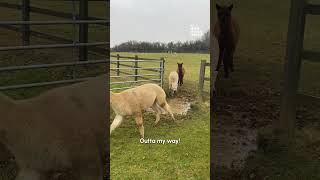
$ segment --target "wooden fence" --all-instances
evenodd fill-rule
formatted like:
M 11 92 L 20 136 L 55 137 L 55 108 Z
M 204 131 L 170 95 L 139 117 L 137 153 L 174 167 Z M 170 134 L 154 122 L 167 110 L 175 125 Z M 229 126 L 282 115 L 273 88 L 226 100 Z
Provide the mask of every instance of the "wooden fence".
M 204 89 L 204 85 L 205 81 L 209 81 L 210 83 L 210 79 L 209 77 L 205 77 L 206 67 L 210 67 L 210 63 L 207 63 L 206 60 L 201 60 L 200 69 L 199 77 L 199 81 L 198 88 L 200 96 L 203 97 Z
M 165 61 L 164 58 L 157 59 L 145 58 L 141 58 L 137 56 L 137 55 L 133 57 L 125 56 L 121 56 L 118 54 L 116 55 L 111 55 L 111 59 L 110 62 L 114 67 L 109 66 L 111 67 L 110 71 L 115 73 L 115 75 L 111 75 L 110 78 L 112 79 L 129 78 L 133 78 L 133 80 L 127 81 L 128 80 L 120 81 L 111 81 L 110 85 L 121 84 L 131 84 L 130 86 L 111 88 L 111 90 L 115 90 L 126 89 L 133 87 L 132 84 L 151 82 L 157 82 L 162 88 L 163 86 L 164 65 Z M 142 66 L 147 63 L 152 65 L 151 66 L 145 67 Z M 147 72 L 151 72 L 150 73 L 144 74 L 143 72 L 141 75 L 141 71 Z M 132 63 L 132 65 L 128 64 L 124 64 L 127 63 Z M 155 64 L 159 64 L 156 67 Z M 128 71 L 132 71 L 133 72 L 128 72 Z
M 308 2 L 304 0 L 291 0 L 290 18 L 288 28 L 287 41 L 286 60 L 284 70 L 284 86 L 282 98 L 281 107 L 280 120 L 278 126 L 282 131 L 285 138 L 283 142 L 290 142 L 294 136 L 294 132 L 296 128 L 296 108 L 298 101 L 298 92 L 300 73 L 301 63 L 302 59 L 304 60 L 317 61 L 319 62 L 320 54 L 319 52 L 315 52 L 303 50 L 304 32 L 305 29 L 306 15 L 320 15 L 320 5 L 306 3 Z M 319 97 L 310 97 L 310 95 L 308 99 L 312 99 L 319 100 Z M 303 99 L 307 95 L 302 95 Z

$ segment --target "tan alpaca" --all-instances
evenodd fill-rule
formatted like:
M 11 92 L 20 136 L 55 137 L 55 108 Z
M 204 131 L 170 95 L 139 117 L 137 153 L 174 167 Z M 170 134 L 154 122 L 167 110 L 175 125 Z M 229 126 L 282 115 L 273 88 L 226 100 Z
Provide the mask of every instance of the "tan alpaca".
M 116 114 L 116 116 L 113 121 L 110 128 L 110 135 L 113 130 L 119 126 L 123 120 L 123 116 L 135 116 L 136 123 L 139 129 L 140 134 L 141 138 L 144 138 L 144 130 L 142 114 L 144 110 L 151 107 L 156 113 L 156 119 L 155 124 L 159 123 L 160 117 L 161 112 L 162 113 L 163 109 L 167 111 L 175 121 L 175 119 L 166 100 L 166 95 L 163 89 L 159 86 L 155 84 L 145 84 L 140 86 L 117 93 L 110 93 L 110 99 L 112 108 Z
M 175 71 L 171 71 L 173 72 L 170 72 L 169 76 L 168 80 L 169 78 L 169 89 L 171 94 L 175 94 L 177 92 L 179 77 L 177 72 Z
M 106 109 L 107 105 L 106 98 L 106 89 L 107 76 L 102 76 L 89 81 L 51 90 L 37 97 L 21 101 L 15 101 L 3 96 L 0 97 L 0 111 L 1 115 L 0 130 L 4 132 L 3 142 L 15 157 L 19 168 L 17 180 L 39 180 L 45 179 L 45 172 L 53 170 L 58 170 L 70 168 L 77 172 L 80 180 L 87 180 L 96 179 L 102 180 L 103 176 L 103 160 L 106 156 L 105 147 L 106 130 L 107 126 L 106 120 L 107 116 Z

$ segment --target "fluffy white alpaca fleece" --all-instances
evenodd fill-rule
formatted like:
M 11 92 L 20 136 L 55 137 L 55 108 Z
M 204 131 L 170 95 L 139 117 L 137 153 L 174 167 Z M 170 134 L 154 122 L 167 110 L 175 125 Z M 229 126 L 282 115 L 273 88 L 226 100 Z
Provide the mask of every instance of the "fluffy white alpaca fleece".
M 166 100 L 166 95 L 163 89 L 159 85 L 148 83 L 150 84 L 145 84 L 134 88 L 123 91 L 119 93 L 115 93 L 111 92 L 110 97 L 111 104 L 113 111 L 117 114 L 110 128 L 110 135 L 113 130 L 119 126 L 123 120 L 123 116 L 135 116 L 136 123 L 138 126 L 141 138 L 144 138 L 144 130 L 142 114 L 144 110 L 151 107 L 156 113 L 156 118 L 155 125 L 159 122 L 160 118 L 160 114 L 161 114 L 163 110 L 167 111 L 171 116 L 174 120 L 174 117 L 168 104 Z
M 14 101 L 4 96 L 0 96 L 0 111 L 2 115 L 0 121 L 0 131 L 4 134 L 1 138 L 1 143 L 5 144 L 14 156 L 19 167 L 17 180 L 39 180 L 45 179 L 45 175 L 47 171 L 58 170 L 69 168 L 77 172 L 79 176 L 78 180 L 84 180 L 97 179 L 102 180 L 103 176 L 103 160 L 106 156 L 105 147 L 107 113 L 106 90 L 107 76 L 101 76 L 88 81 L 51 90 L 37 97 L 25 100 L 18 101 Z
M 175 93 L 177 92 L 178 84 L 179 77 L 177 72 L 176 71 L 172 71 L 171 73 L 170 71 L 169 78 L 169 87 L 170 93 Z

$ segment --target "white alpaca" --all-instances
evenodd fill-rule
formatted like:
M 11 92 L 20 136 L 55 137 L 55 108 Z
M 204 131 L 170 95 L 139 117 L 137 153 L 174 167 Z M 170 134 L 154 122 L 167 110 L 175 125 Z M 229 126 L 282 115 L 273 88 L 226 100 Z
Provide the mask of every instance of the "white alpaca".
M 20 101 L 14 101 L 5 96 L 0 96 L 0 111 L 1 115 L 0 122 L 0 137 L 1 142 L 7 147 L 14 156 L 19 168 L 17 180 L 39 180 L 45 179 L 46 172 L 51 171 L 57 171 L 67 169 L 75 170 L 79 175 L 79 180 L 97 179 L 102 180 L 104 171 L 103 166 L 103 160 L 106 156 L 105 147 L 105 140 L 106 136 L 105 132 L 107 112 L 106 114 L 107 101 L 105 101 L 107 76 L 92 79 L 89 81 L 51 90 L 37 97 Z
M 116 115 L 111 125 L 110 130 L 110 135 L 113 130 L 119 126 L 123 120 L 123 116 L 135 116 L 136 123 L 139 129 L 140 134 L 141 138 L 144 138 L 144 130 L 142 114 L 143 111 L 151 107 L 156 113 L 156 119 L 155 124 L 159 123 L 160 117 L 161 112 L 162 113 L 163 109 L 169 113 L 174 121 L 175 119 L 168 104 L 166 100 L 166 95 L 163 89 L 159 86 L 155 84 L 145 84 L 140 86 L 120 92 L 121 93 L 116 93 L 110 92 L 110 99 L 112 108 Z
M 177 92 L 178 84 L 179 77 L 177 72 L 176 71 L 172 71 L 171 73 L 170 71 L 169 78 L 169 89 L 171 94 L 175 94 Z

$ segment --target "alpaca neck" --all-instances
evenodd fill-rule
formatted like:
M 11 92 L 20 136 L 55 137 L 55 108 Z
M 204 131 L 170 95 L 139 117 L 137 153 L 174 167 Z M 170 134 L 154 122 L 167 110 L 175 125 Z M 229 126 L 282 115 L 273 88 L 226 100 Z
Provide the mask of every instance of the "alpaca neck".
M 223 35 L 231 33 L 231 20 L 229 20 L 225 22 L 220 21 L 219 23 L 221 30 L 221 34 Z

